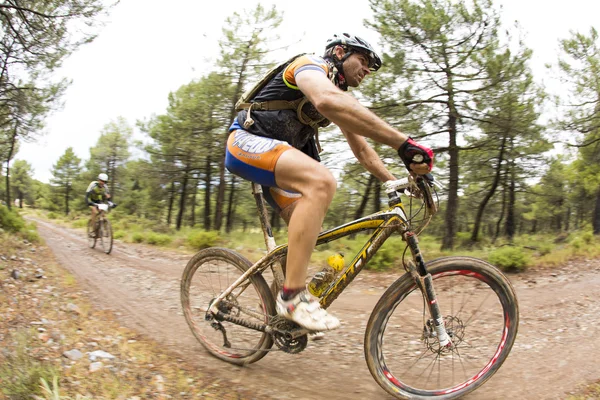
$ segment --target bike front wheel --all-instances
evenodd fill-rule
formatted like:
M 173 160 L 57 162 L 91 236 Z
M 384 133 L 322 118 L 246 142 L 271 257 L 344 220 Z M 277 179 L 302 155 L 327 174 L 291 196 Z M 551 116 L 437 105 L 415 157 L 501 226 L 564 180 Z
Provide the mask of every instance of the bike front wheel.
M 113 239 L 112 228 L 110 222 L 106 218 L 100 222 L 98 233 L 99 231 L 99 237 L 103 250 L 106 254 L 110 254 L 113 244 Z
M 396 398 L 413 399 L 436 397 L 442 399 L 449 399 L 465 395 L 480 386 L 498 370 L 508 355 L 516 338 L 519 314 L 516 294 L 508 279 L 496 268 L 481 260 L 465 257 L 448 257 L 435 260 L 427 264 L 427 270 L 432 276 L 438 304 L 452 345 L 442 347 L 438 342 L 430 315 L 422 294 L 410 274 L 405 274 L 388 288 L 373 310 L 365 334 L 365 355 L 370 372 L 381 387 Z
M 270 334 L 225 321 L 206 320 L 206 313 L 212 301 L 233 283 L 253 264 L 236 252 L 222 248 L 209 248 L 199 251 L 188 263 L 183 274 L 181 284 L 181 299 L 184 316 L 195 337 L 210 353 L 220 359 L 238 365 L 243 365 L 255 362 L 264 357 L 273 344 L 273 340 Z M 268 285 L 260 274 L 253 274 L 217 305 L 220 312 L 234 318 L 247 320 L 255 325 L 268 324 L 270 316 L 275 315 L 275 304 Z

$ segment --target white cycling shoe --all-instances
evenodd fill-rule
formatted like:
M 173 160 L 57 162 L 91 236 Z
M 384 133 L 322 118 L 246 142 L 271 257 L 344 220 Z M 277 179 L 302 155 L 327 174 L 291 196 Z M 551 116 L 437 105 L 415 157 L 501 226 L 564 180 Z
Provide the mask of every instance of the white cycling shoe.
M 340 321 L 335 317 L 327 313 L 327 311 L 320 307 L 320 303 L 305 290 L 299 293 L 291 299 L 286 301 L 282 299 L 280 292 L 277 297 L 276 306 L 279 315 L 295 322 L 299 325 L 311 331 L 323 331 L 337 329 L 340 325 Z

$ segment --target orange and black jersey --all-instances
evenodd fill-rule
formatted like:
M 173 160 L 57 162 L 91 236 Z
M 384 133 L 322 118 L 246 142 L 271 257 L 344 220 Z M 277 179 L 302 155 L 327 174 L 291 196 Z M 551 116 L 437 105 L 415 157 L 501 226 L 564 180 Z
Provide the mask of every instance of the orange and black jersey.
M 295 110 L 271 110 L 267 111 L 259 110 L 251 111 L 254 122 L 246 131 L 256 135 L 285 141 L 296 148 L 302 150 L 313 158 L 318 159 L 318 155 L 314 146 L 314 141 L 308 142 L 314 136 L 315 130 L 310 126 L 302 123 L 299 119 Z M 301 99 L 304 95 L 296 85 L 296 76 L 301 72 L 307 70 L 318 70 L 333 80 L 333 65 L 321 57 L 313 55 L 303 55 L 289 64 L 269 82 L 265 86 L 252 101 L 260 102 L 272 100 L 286 100 L 291 101 Z M 322 117 L 313 105 L 307 102 L 301 110 L 312 119 L 318 119 Z M 243 129 L 243 124 L 246 119 L 247 111 L 242 109 L 229 130 Z

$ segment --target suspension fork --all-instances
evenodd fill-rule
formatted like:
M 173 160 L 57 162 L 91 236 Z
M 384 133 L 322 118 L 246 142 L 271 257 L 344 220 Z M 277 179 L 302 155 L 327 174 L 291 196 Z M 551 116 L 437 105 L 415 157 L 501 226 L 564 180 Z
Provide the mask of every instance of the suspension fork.
M 443 318 L 437 301 L 437 297 L 433 285 L 433 280 L 431 274 L 427 272 L 426 266 L 418 245 L 418 240 L 414 232 L 407 231 L 403 235 L 404 240 L 408 243 L 411 252 L 415 263 L 409 261 L 409 270 L 413 278 L 418 285 L 427 303 L 430 315 L 433 321 L 434 327 L 440 346 L 443 347 L 452 345 L 450 338 L 446 330 Z

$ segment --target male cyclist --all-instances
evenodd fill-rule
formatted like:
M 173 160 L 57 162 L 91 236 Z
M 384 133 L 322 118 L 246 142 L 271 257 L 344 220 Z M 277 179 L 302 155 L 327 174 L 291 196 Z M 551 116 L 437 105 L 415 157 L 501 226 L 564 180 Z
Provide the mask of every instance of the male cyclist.
M 418 174 L 427 174 L 433 166 L 433 152 L 392 127 L 371 112 L 346 92 L 348 87 L 358 87 L 366 75 L 378 70 L 383 62 L 367 41 L 344 32 L 328 40 L 324 56 L 304 55 L 293 60 L 258 92 L 247 108 L 239 112 L 231 127 L 226 152 L 226 165 L 229 171 L 246 179 L 268 187 L 264 192 L 267 200 L 288 224 L 288 241 L 289 245 L 284 286 L 277 298 L 277 312 L 309 330 L 322 331 L 339 328 L 339 320 L 322 309 L 317 300 L 306 291 L 307 267 L 327 210 L 333 198 L 337 185 L 334 177 L 326 167 L 319 163 L 317 129 L 333 122 L 339 127 L 358 161 L 382 182 L 395 179 L 365 137 L 390 146 L 396 150 L 409 171 Z
M 89 185 L 86 191 L 85 198 L 86 204 L 90 205 L 91 215 L 91 221 L 92 227 L 95 227 L 96 217 L 99 212 L 98 205 L 108 200 L 111 196 L 109 192 L 107 184 L 108 178 L 107 174 L 101 172 L 98 176 L 96 181 L 92 181 Z

